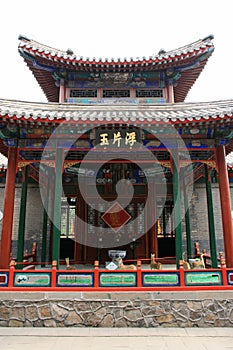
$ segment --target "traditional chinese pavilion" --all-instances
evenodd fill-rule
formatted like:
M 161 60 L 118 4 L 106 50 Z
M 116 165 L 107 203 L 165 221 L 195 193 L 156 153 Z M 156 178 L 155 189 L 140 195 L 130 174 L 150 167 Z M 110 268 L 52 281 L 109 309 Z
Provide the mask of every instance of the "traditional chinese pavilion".
M 190 258 L 193 254 L 192 230 L 190 226 L 190 202 L 193 206 L 196 183 L 201 179 L 205 185 L 210 254 L 213 268 L 217 268 L 219 248 L 216 244 L 215 216 L 211 188 L 214 176 L 219 187 L 222 229 L 222 237 L 227 268 L 233 267 L 233 234 L 229 180 L 225 156 L 232 150 L 233 100 L 196 103 L 185 103 L 185 98 L 214 51 L 211 35 L 203 39 L 171 51 L 162 50 L 150 57 L 109 59 L 86 58 L 75 55 L 72 50 L 62 51 L 41 44 L 24 36 L 19 37 L 19 53 L 48 99 L 48 103 L 40 103 L 6 100 L 0 100 L 0 150 L 8 159 L 3 210 L 0 262 L 0 269 L 7 269 L 11 260 L 15 193 L 16 180 L 20 173 L 22 180 L 20 206 L 16 220 L 18 221 L 17 262 L 23 262 L 26 218 L 33 221 L 33 217 L 27 218 L 28 209 L 27 191 L 30 180 L 39 187 L 44 209 L 41 213 L 41 227 L 37 227 L 37 243 L 41 251 L 41 262 L 50 261 L 62 262 L 68 256 L 73 263 L 92 263 L 95 259 L 103 263 L 108 259 L 109 249 L 126 251 L 126 259 L 148 259 L 153 252 L 157 258 L 175 258 L 178 267 L 185 254 Z M 195 230 L 201 239 L 197 220 Z

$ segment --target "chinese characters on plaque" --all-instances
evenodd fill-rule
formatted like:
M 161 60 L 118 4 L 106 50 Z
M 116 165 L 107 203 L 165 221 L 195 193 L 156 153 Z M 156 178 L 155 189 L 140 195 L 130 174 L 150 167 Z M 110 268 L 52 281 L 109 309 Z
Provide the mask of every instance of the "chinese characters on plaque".
M 139 135 L 139 131 L 137 130 L 129 130 L 124 129 L 120 130 L 97 130 L 96 133 L 96 144 L 100 147 L 108 148 L 109 147 L 118 147 L 116 148 L 129 147 L 131 150 L 140 140 Z

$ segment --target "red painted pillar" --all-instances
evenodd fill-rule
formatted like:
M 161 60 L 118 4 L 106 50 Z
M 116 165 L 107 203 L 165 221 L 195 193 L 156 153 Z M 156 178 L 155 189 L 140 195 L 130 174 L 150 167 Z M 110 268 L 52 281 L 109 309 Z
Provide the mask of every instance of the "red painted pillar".
M 17 164 L 17 147 L 9 147 L 8 152 L 8 164 L 7 169 L 5 190 L 4 199 L 4 209 L 2 225 L 2 232 L 0 252 L 0 268 L 5 269 L 9 268 L 11 249 L 12 232 L 13 222 L 14 205 L 15 189 L 16 168 Z
M 230 189 L 228 175 L 226 162 L 225 157 L 225 146 L 218 146 L 216 149 L 217 167 L 218 169 L 219 181 L 220 197 L 222 216 L 223 234 L 226 259 L 226 267 L 233 267 L 233 226 L 232 221 L 231 204 Z
M 167 89 L 168 95 L 168 102 L 170 103 L 174 103 L 174 89 L 172 84 L 169 84 Z
M 60 84 L 59 95 L 59 103 L 64 103 L 65 101 L 65 97 L 66 99 L 65 94 L 65 87 L 64 80 L 61 80 Z
M 94 261 L 94 288 L 98 288 L 99 286 L 99 261 L 95 260 L 97 261 Z
M 58 261 L 54 260 L 52 262 L 52 267 L 51 282 L 51 287 L 55 288 L 56 286 L 56 282 L 57 266 L 57 262 Z
M 141 265 L 141 261 L 139 260 L 137 260 L 137 286 L 138 288 L 142 288 L 142 274 Z

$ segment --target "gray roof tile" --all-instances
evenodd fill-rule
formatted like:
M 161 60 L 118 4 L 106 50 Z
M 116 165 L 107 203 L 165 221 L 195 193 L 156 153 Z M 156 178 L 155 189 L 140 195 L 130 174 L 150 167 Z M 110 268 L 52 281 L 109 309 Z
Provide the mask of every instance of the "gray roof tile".
M 35 103 L 1 99 L 0 102 L 0 117 L 6 117 L 10 120 L 17 119 L 38 121 L 42 119 L 50 121 L 68 120 L 66 121 L 79 120 L 96 122 L 100 121 L 113 122 L 118 122 L 122 120 L 129 123 L 132 121 L 138 122 L 142 121 L 155 122 L 165 121 L 190 123 L 192 121 L 197 122 L 203 119 L 207 121 L 215 120 L 217 118 L 224 118 L 228 120 L 233 119 L 233 100 L 227 100 L 210 102 L 194 103 L 187 103 L 144 105 L 127 105 L 122 104 L 110 105 L 99 104 L 91 105 L 86 105 L 51 103 Z

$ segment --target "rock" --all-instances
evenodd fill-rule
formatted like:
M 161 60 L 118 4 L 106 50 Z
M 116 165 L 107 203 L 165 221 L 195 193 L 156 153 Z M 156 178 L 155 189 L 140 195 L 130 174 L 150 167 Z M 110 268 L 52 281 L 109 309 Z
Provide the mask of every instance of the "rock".
M 116 320 L 123 318 L 124 311 L 123 308 L 119 308 L 121 309 L 112 309 L 112 313 L 114 316 Z
M 73 302 L 71 301 L 60 301 L 57 305 L 61 307 L 62 308 L 69 310 L 69 311 L 74 310 Z
M 211 299 L 205 299 L 207 300 L 203 300 L 202 305 L 203 303 L 203 308 L 205 309 L 209 308 L 209 306 L 213 304 L 213 303 Z
M 79 313 L 81 311 L 91 311 L 91 308 L 89 303 L 88 302 L 84 302 L 76 301 L 74 303 L 74 308 L 77 313 Z
M 51 319 L 46 319 L 48 320 L 44 320 L 43 325 L 45 327 L 56 327 L 57 326 L 55 320 Z
M 180 310 L 181 306 L 182 308 L 182 303 L 175 301 L 172 303 L 172 308 L 177 311 Z
M 25 311 L 24 307 L 14 307 L 11 311 L 10 319 L 11 317 L 11 319 L 15 319 L 23 321 L 25 321 Z
M 146 317 L 145 320 L 145 326 L 146 328 L 153 327 L 157 327 L 158 325 L 157 321 L 156 323 L 153 317 Z
M 115 327 L 123 328 L 127 327 L 127 321 L 123 318 L 121 319 L 116 320 L 115 325 Z
M 194 311 L 190 311 L 190 321 L 197 321 L 201 320 L 202 316 L 202 313 L 200 312 Z
M 95 311 L 95 315 L 96 314 L 100 317 L 104 317 L 102 316 L 106 315 L 106 308 L 103 307 L 99 308 L 99 309 Z
M 126 318 L 130 321 L 136 321 L 142 317 L 141 312 L 139 309 L 130 309 L 132 310 L 128 310 L 124 312 L 124 314 L 125 318 Z
M 175 319 L 173 315 L 172 314 L 169 314 L 165 315 L 156 317 L 156 320 L 160 325 L 166 323 L 172 323 Z
M 216 310 L 216 306 L 212 303 L 208 305 L 207 309 L 212 312 L 215 312 Z
M 22 321 L 11 319 L 9 322 L 9 327 L 23 327 L 23 325 L 24 325 Z
M 71 311 L 68 315 L 66 319 L 65 320 L 65 326 L 81 325 L 83 324 L 83 320 L 82 319 L 75 311 Z
M 103 318 L 96 314 L 93 314 L 88 317 L 90 318 L 87 318 L 85 325 L 86 326 L 90 327 L 94 327 L 99 326 L 99 325 L 101 322 Z
M 233 323 L 233 309 L 231 309 L 229 314 L 229 318 L 228 318 L 231 323 Z
M 145 307 L 141 309 L 141 312 L 143 316 L 152 316 L 150 317 L 157 315 L 157 308 L 155 307 Z
M 130 306 L 130 302 L 128 301 L 119 301 L 118 306 L 121 308 L 126 308 L 124 307 Z
M 25 309 L 25 316 L 26 320 L 33 321 L 34 321 L 38 319 L 38 314 L 37 307 L 35 306 L 27 306 Z
M 51 305 L 51 309 L 53 317 L 55 320 L 60 321 L 64 320 L 65 318 L 68 314 L 68 310 L 67 310 L 63 308 L 58 306 L 58 305 L 54 303 Z
M 177 320 L 182 321 L 188 320 L 189 316 L 189 312 L 190 312 L 188 308 L 183 305 L 182 305 L 179 310 L 174 310 L 174 315 Z
M 215 323 L 216 319 L 216 315 L 212 313 L 210 313 L 206 315 L 205 320 L 206 322 L 211 323 Z
M 37 320 L 32 322 L 34 328 L 35 327 L 43 327 L 43 321 L 41 320 Z
M 51 318 L 52 316 L 50 308 L 48 305 L 45 305 L 38 308 L 38 310 L 39 318 L 43 320 L 46 319 Z
M 9 308 L 5 306 L 1 306 L 0 309 L 0 319 L 3 320 L 9 320 L 10 314 L 10 310 Z
M 92 310 L 92 311 L 99 310 L 97 309 L 101 308 L 102 305 L 100 301 L 95 301 L 97 302 L 92 301 L 90 304 L 90 306 Z
M 160 301 L 154 300 L 152 300 L 147 303 L 145 304 L 150 306 L 153 307 L 160 307 Z
M 161 301 L 161 307 L 164 311 L 165 312 L 170 312 L 171 308 L 171 304 L 170 301 Z
M 107 314 L 109 315 L 106 315 L 103 319 L 100 324 L 100 327 L 111 327 L 111 329 L 114 325 L 114 319 L 112 315 L 111 314 Z
M 190 310 L 194 310 L 194 311 L 198 310 L 202 310 L 203 306 L 202 308 L 202 302 L 200 301 L 189 301 L 188 300 L 187 305 Z

